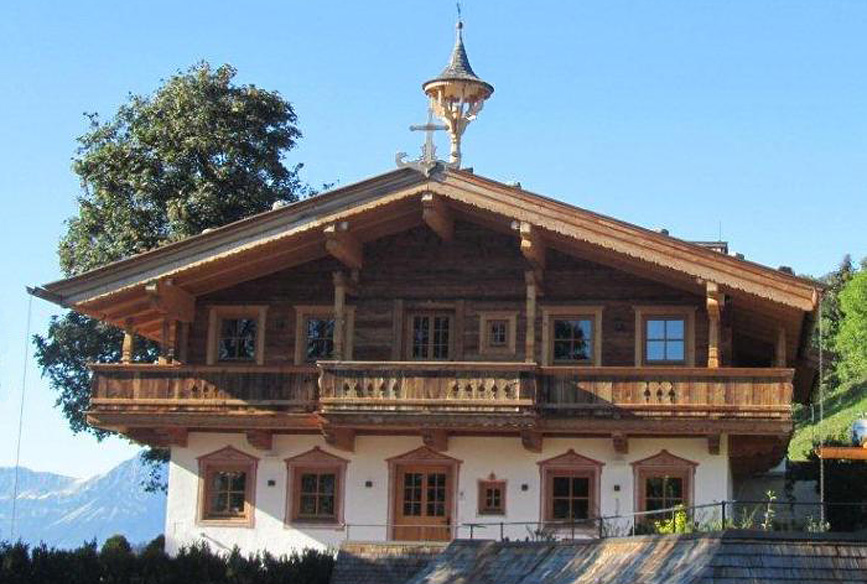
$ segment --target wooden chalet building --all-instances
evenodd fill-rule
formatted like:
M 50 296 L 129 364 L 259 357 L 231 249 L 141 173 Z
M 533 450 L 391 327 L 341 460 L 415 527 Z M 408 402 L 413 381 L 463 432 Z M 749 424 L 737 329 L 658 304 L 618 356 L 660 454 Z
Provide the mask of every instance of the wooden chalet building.
M 328 546 L 347 540 L 433 540 L 467 536 L 466 523 L 539 522 L 552 528 L 572 520 L 592 532 L 592 517 L 731 499 L 735 482 L 780 461 L 792 429 L 791 402 L 807 399 L 814 373 L 805 355 L 820 292 L 814 282 L 731 256 L 719 245 L 692 243 L 606 217 L 439 163 L 423 171 L 405 167 L 39 288 L 38 295 L 127 330 L 121 363 L 94 364 L 89 423 L 171 451 L 166 529 L 169 550 L 203 539 L 217 547 L 282 552 L 309 545 Z M 130 362 L 135 335 L 159 341 L 163 351 L 158 363 Z M 504 535 L 524 539 L 528 526 L 507 524 Z

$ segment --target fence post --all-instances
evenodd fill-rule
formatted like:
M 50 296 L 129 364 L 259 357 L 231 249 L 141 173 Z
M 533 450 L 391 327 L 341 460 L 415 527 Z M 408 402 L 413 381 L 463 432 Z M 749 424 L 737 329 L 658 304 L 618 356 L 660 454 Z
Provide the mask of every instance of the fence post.
M 503 541 L 504 539 L 504 524 L 501 520 L 500 525 L 500 541 Z
M 722 501 L 721 502 L 721 531 L 725 531 L 727 529 L 726 524 L 726 501 L 724 500 Z
M 575 523 L 574 516 L 571 520 L 570 525 L 570 541 L 574 541 L 575 533 Z
M 604 517 L 600 516 L 599 516 L 597 520 L 598 520 L 598 531 L 599 539 L 603 539 L 604 537 Z
M 470 525 L 469 523 L 470 531 L 470 539 L 473 540 L 474 538 L 474 527 L 475 525 L 471 523 Z

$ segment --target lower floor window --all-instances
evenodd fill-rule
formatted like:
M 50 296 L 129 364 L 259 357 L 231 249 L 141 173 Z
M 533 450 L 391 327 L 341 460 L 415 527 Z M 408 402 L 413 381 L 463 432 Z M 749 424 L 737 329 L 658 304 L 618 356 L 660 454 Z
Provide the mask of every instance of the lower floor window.
M 505 482 L 502 481 L 488 480 L 479 483 L 479 507 L 478 512 L 482 515 L 505 515 Z
M 300 472 L 299 496 L 297 512 L 296 516 L 301 519 L 334 520 L 336 515 L 337 472 Z
M 588 519 L 590 515 L 590 478 L 586 476 L 562 475 L 552 475 L 551 479 L 551 510 L 550 519 L 566 521 Z
M 210 470 L 208 478 L 208 493 L 206 513 L 206 518 L 244 518 L 246 513 L 247 472 L 240 470 Z
M 645 511 L 653 511 L 672 508 L 685 503 L 685 496 L 684 479 L 681 477 L 662 475 L 647 477 L 645 480 L 644 490 L 645 494 L 644 507 Z

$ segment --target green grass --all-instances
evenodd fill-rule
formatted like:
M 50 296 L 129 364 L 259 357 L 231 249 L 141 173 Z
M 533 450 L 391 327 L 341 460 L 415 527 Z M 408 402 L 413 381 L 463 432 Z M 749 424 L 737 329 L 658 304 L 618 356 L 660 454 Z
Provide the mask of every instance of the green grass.
M 795 431 L 788 449 L 789 458 L 793 460 L 806 460 L 815 440 L 823 439 L 849 440 L 849 431 L 854 420 L 867 414 L 867 379 L 860 382 L 844 384 L 826 394 L 824 409 L 824 421 L 819 422 L 819 408 L 817 400 L 814 407 L 815 424 L 811 423 L 811 407 L 799 407 L 795 413 Z

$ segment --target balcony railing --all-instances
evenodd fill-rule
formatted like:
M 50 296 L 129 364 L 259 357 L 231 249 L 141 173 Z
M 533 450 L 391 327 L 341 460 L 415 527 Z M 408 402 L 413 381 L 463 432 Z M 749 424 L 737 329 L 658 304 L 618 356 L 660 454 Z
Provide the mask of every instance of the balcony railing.
M 640 368 L 620 367 L 542 367 L 539 378 L 539 405 L 543 412 L 558 414 L 602 413 L 616 411 L 627 412 L 634 415 L 668 415 L 714 417 L 789 417 L 792 397 L 792 370 L 788 369 L 647 367 Z
M 793 373 L 791 369 L 611 367 L 544 367 L 523 363 L 459 362 L 341 362 L 299 367 L 276 367 L 249 365 L 202 366 L 134 364 L 94 364 L 92 408 L 105 411 L 173 410 L 198 411 L 249 410 L 327 412 L 417 412 L 531 413 L 535 410 L 546 416 L 628 416 L 727 418 L 759 418 L 790 419 Z
M 320 403 L 323 410 L 413 410 L 496 411 L 519 411 L 532 408 L 535 404 L 535 365 L 521 363 L 461 362 L 320 362 Z
M 147 364 L 95 364 L 90 367 L 94 370 L 91 405 L 97 409 L 179 409 L 208 410 L 257 407 L 278 410 L 315 410 L 317 371 L 315 367 L 273 367 L 249 365 L 223 366 L 155 365 Z

